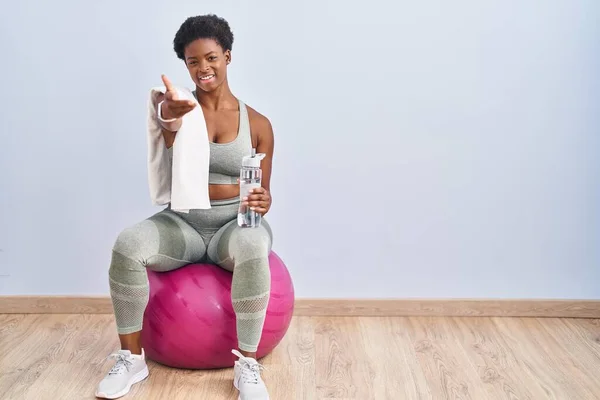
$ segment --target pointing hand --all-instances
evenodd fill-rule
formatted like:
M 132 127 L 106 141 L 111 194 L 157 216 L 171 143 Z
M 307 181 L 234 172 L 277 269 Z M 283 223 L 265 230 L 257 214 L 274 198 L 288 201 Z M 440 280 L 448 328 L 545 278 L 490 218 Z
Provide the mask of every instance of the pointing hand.
M 162 113 L 161 117 L 166 120 L 176 118 L 181 118 L 196 107 L 196 102 L 189 100 L 180 100 L 176 89 L 168 78 L 164 75 L 161 76 L 166 88 L 166 92 L 164 96 L 164 102 L 161 108 Z

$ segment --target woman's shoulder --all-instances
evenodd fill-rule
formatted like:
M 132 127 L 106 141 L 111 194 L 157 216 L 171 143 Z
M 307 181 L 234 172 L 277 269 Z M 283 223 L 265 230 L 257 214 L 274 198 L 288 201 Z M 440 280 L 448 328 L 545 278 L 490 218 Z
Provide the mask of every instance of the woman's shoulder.
M 272 132 L 272 126 L 269 118 L 259 112 L 250 106 L 246 105 L 246 108 L 248 112 L 248 116 L 251 127 L 252 130 L 258 132 Z

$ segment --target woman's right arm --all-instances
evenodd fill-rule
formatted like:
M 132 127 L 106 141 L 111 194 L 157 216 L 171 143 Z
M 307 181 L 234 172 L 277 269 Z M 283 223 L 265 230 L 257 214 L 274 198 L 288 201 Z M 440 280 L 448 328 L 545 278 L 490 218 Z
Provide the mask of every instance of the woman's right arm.
M 165 75 L 161 76 L 166 88 L 166 93 L 157 96 L 155 107 L 157 110 L 157 119 L 162 128 L 161 130 L 166 143 L 167 149 L 173 145 L 177 131 L 180 129 L 182 122 L 182 117 L 195 108 L 196 103 L 190 100 L 179 100 L 178 94 L 176 89 Z
M 182 118 L 177 118 L 173 121 L 169 121 L 173 118 L 170 118 L 165 115 L 165 111 L 164 94 L 160 94 L 156 99 L 155 109 L 157 109 L 157 118 L 158 122 L 161 127 L 161 131 L 167 148 L 172 147 L 174 142 L 177 131 L 180 129 L 182 122 Z M 160 110 L 158 109 L 158 105 L 163 102 Z

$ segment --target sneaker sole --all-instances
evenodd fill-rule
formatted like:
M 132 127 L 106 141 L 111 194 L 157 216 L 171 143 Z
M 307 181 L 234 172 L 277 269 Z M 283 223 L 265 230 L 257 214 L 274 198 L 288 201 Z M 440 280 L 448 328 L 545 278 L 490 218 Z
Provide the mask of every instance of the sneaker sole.
M 234 385 L 233 385 L 236 390 L 238 390 L 239 393 L 239 389 L 235 384 L 235 383 L 234 381 Z M 237 400 L 241 400 L 241 394 L 239 395 L 238 396 Z M 270 400 L 270 396 L 268 394 L 266 400 Z
M 148 367 L 146 365 L 143 370 L 142 370 L 132 377 L 125 388 L 119 392 L 109 395 L 102 392 L 98 392 L 94 395 L 98 398 L 111 399 L 116 399 L 125 396 L 130 390 L 133 385 L 140 382 L 148 377 L 149 373 Z
M 237 400 L 241 400 L 241 398 L 242 397 L 238 396 Z M 270 400 L 270 396 L 269 398 L 268 396 L 266 400 Z

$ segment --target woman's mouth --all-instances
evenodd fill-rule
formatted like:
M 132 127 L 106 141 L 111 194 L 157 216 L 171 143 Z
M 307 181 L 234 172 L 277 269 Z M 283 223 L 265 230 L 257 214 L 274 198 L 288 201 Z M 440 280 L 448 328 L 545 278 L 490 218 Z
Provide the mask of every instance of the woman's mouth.
M 199 77 L 200 81 L 205 82 L 209 81 L 214 78 L 215 75 L 213 74 L 209 74 L 211 75 L 207 75 Z

